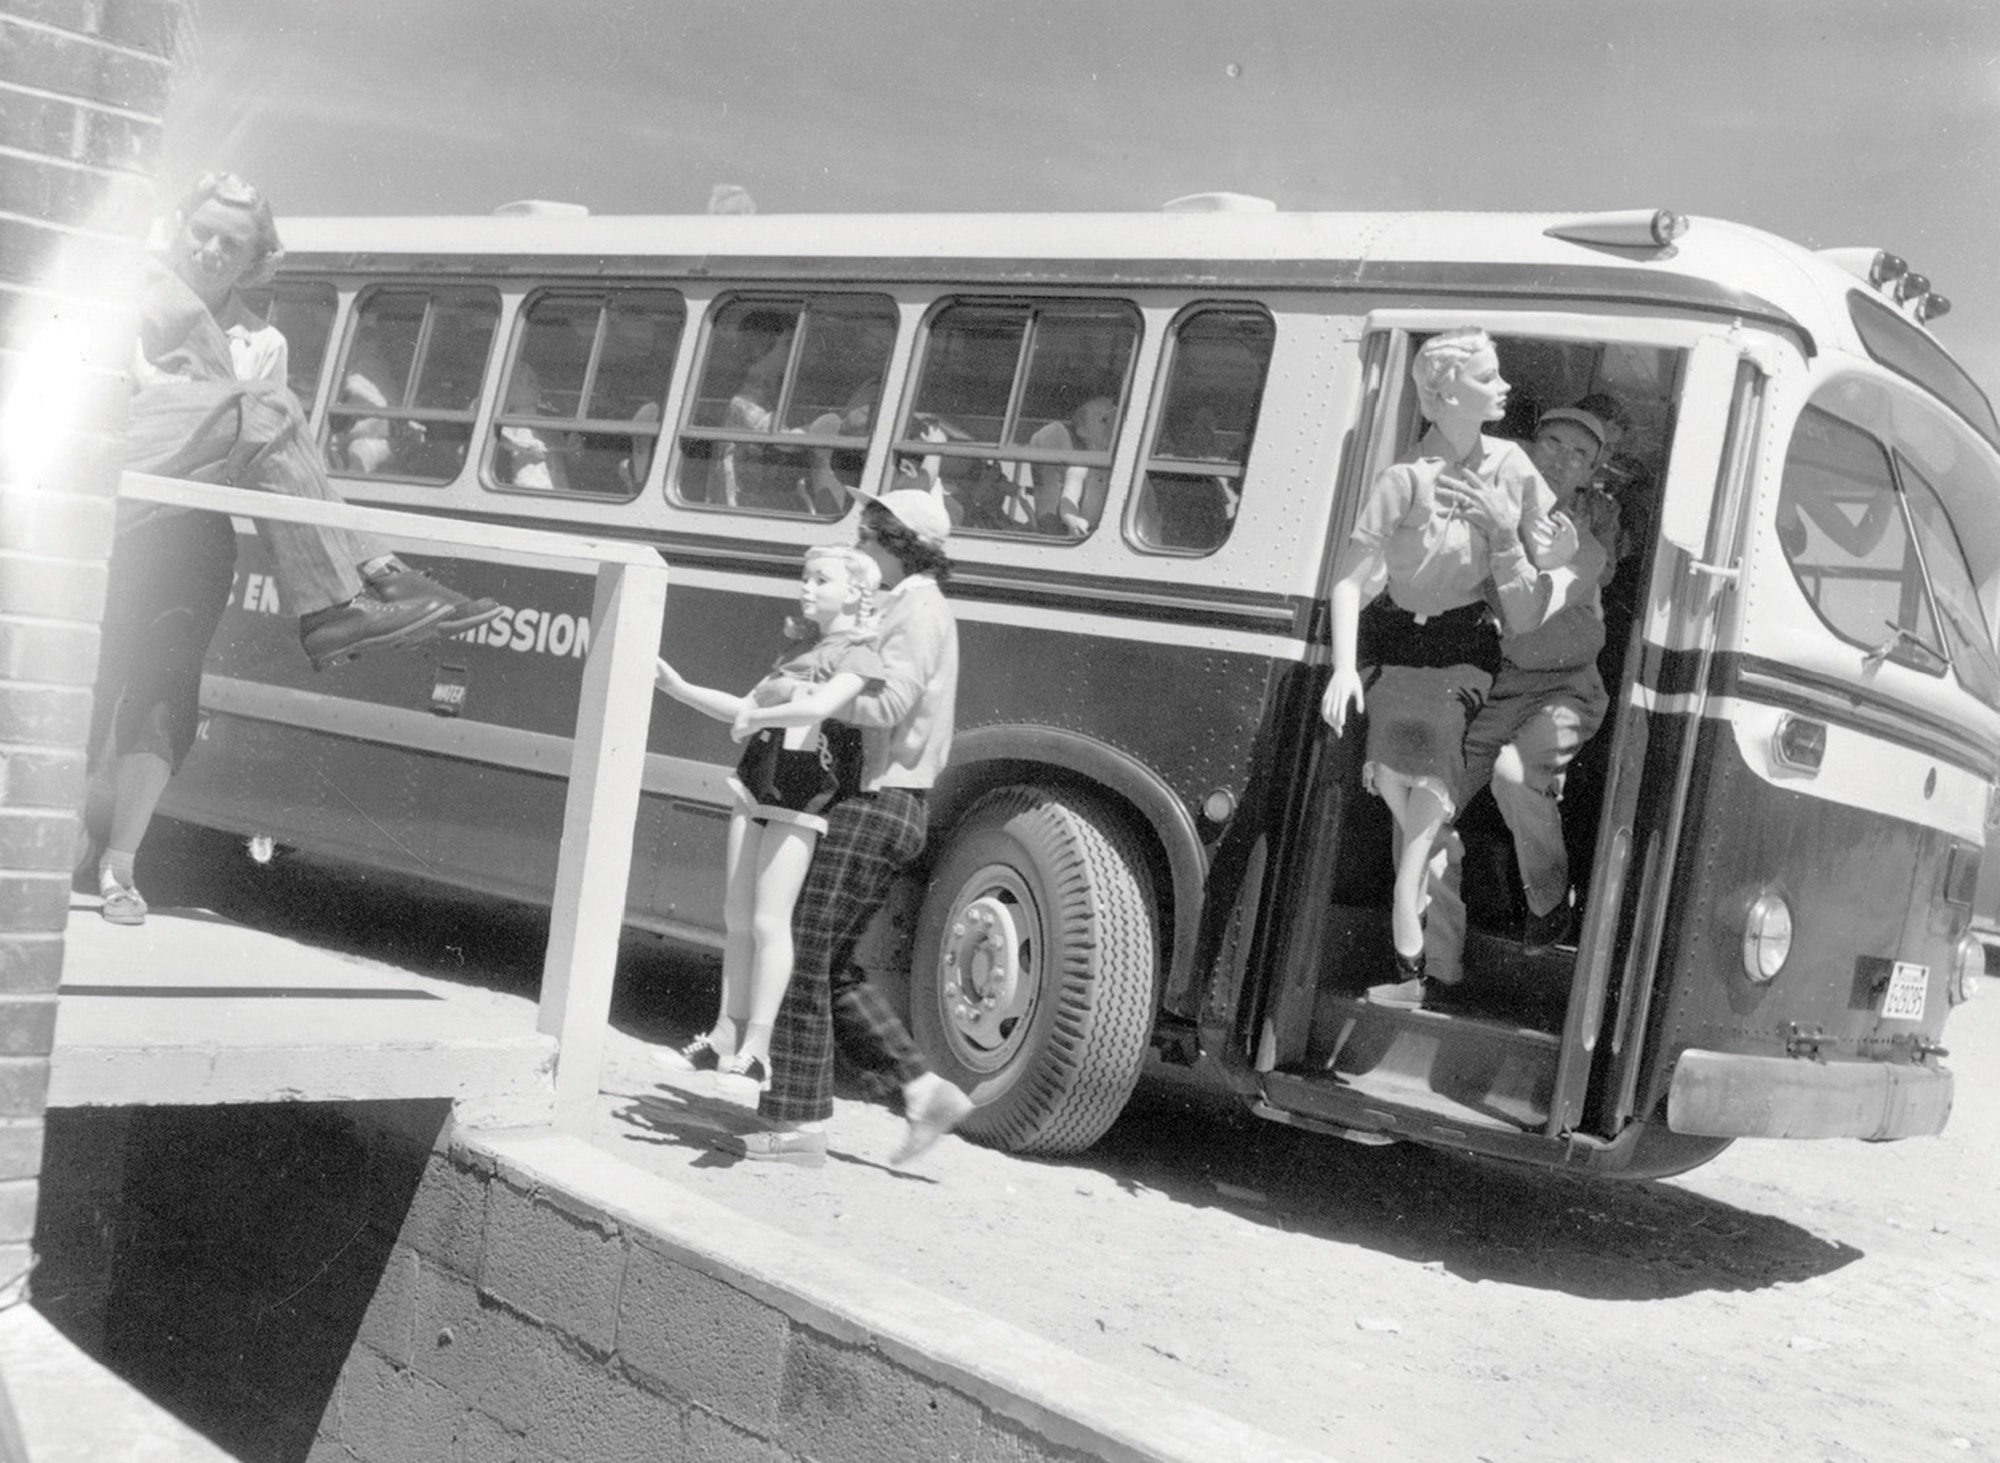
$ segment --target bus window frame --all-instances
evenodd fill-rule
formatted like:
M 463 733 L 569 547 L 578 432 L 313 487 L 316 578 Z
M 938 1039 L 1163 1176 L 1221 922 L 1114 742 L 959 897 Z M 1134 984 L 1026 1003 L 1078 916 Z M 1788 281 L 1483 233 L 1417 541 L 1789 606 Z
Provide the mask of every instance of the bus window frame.
M 1205 298 L 1189 302 L 1174 311 L 1161 327 L 1160 349 L 1152 373 L 1149 396 L 1140 419 L 1121 526 L 1127 544 L 1134 552 L 1150 557 L 1181 559 L 1208 558 L 1221 551 L 1233 537 L 1261 428 L 1273 362 L 1280 356 L 1279 320 L 1267 302 L 1260 299 Z M 1250 442 L 1240 462 L 1155 456 L 1152 450 L 1164 422 L 1173 383 L 1173 372 L 1180 357 L 1182 328 L 1202 315 L 1219 314 L 1260 317 L 1270 328 L 1270 350 L 1266 357 L 1250 416 Z M 1150 543 L 1139 534 L 1137 521 L 1149 474 L 1157 470 L 1169 476 L 1227 478 L 1235 497 L 1225 532 L 1213 545 L 1185 547 Z M 1135 359 L 1141 354 L 1144 342 L 1134 351 Z M 1118 456 L 1114 437 L 1113 461 Z
M 441 280 L 396 277 L 370 280 L 356 288 L 346 304 L 335 365 L 322 391 L 325 398 L 317 433 L 318 449 L 329 476 L 345 481 L 393 483 L 432 490 L 445 490 L 459 481 L 476 459 L 475 445 L 487 408 L 496 355 L 509 321 L 510 303 L 507 293 L 491 281 Z M 353 407 L 339 396 L 372 300 L 384 294 L 423 295 L 425 302 L 424 315 L 400 395 L 406 404 L 425 375 L 439 298 L 453 293 L 466 296 L 489 295 L 494 306 L 493 323 L 471 405 L 463 410 L 399 405 Z M 392 471 L 369 472 L 334 466 L 326 459 L 339 422 L 375 417 L 389 422 L 442 423 L 467 428 L 466 447 L 455 472 L 444 478 L 414 476 Z
M 641 498 L 663 455 L 667 416 L 691 324 L 697 313 L 685 290 L 672 281 L 630 280 L 580 282 L 556 280 L 530 284 L 502 315 L 508 338 L 498 366 L 498 387 L 490 393 L 491 411 L 483 414 L 482 448 L 478 456 L 478 480 L 482 491 L 534 499 L 578 503 L 625 504 Z M 680 306 L 679 330 L 657 399 L 661 414 L 653 423 L 653 446 L 647 470 L 633 477 L 629 491 L 619 496 L 567 488 L 539 488 L 501 481 L 495 469 L 502 428 L 519 427 L 538 432 L 637 436 L 632 427 L 646 425 L 637 419 L 554 417 L 508 410 L 506 403 L 519 367 L 531 310 L 538 301 L 553 297 L 598 300 L 599 316 L 579 396 L 579 407 L 594 392 L 612 300 L 620 294 L 672 296 Z
M 930 300 L 919 320 L 897 409 L 891 420 L 884 473 L 890 480 L 902 474 L 901 460 L 920 462 L 932 457 L 1031 468 L 1039 463 L 1104 470 L 1107 479 L 1104 505 L 1095 524 L 1084 534 L 1054 534 L 1025 523 L 1015 532 L 955 525 L 952 535 L 986 543 L 1013 543 L 1074 548 L 1098 539 L 1111 523 L 1128 539 L 1135 473 L 1130 439 L 1136 423 L 1152 409 L 1135 413 L 1140 367 L 1148 348 L 1147 313 L 1137 298 L 1125 294 L 998 293 L 983 290 L 948 293 Z M 1132 330 L 1109 448 L 1102 451 L 1042 448 L 1004 441 L 1010 426 L 1018 431 L 1022 398 L 1034 363 L 1034 328 L 1043 310 L 1093 306 L 1118 306 L 1129 318 Z M 967 307 L 1021 308 L 1029 312 L 996 442 L 972 441 L 963 446 L 901 435 L 914 416 L 938 318 L 950 310 Z M 1121 480 L 1126 488 L 1126 502 L 1116 508 Z M 1127 468 L 1121 479 L 1118 469 L 1121 461 Z
M 288 293 L 295 296 L 323 292 L 331 306 L 319 359 L 313 369 L 314 389 L 309 395 L 297 398 L 302 409 L 310 418 L 327 392 L 331 374 L 330 367 L 342 338 L 344 297 L 341 290 L 333 280 L 320 276 L 284 276 L 266 287 L 270 297 L 269 306 L 262 313 L 266 323 L 274 326 L 279 297 Z M 301 374 L 299 362 L 287 336 L 289 374 L 295 377 Z
M 693 499 L 678 491 L 689 435 L 702 442 L 805 450 L 862 451 L 865 458 L 855 486 L 868 486 L 876 441 L 884 422 L 904 343 L 905 309 L 895 292 L 885 288 L 828 288 L 772 289 L 753 287 L 727 289 L 700 300 L 681 293 L 689 310 L 669 388 L 660 441 L 671 441 L 666 452 L 657 451 L 646 480 L 649 487 L 656 473 L 662 500 L 673 510 L 706 515 L 741 515 L 768 521 L 824 526 L 838 524 L 852 510 L 852 501 L 844 501 L 834 513 L 798 512 Z M 810 316 L 814 303 L 839 299 L 866 300 L 886 307 L 881 320 L 894 332 L 882 363 L 874 416 L 865 439 L 778 430 L 775 425 L 784 419 L 806 344 L 806 333 L 795 330 L 771 415 L 775 429 L 765 432 L 722 426 L 696 426 L 690 420 L 702 403 L 702 389 L 715 345 L 718 319 L 734 305 L 798 307 L 802 319 Z M 665 427 L 666 420 L 675 423 L 670 434 Z

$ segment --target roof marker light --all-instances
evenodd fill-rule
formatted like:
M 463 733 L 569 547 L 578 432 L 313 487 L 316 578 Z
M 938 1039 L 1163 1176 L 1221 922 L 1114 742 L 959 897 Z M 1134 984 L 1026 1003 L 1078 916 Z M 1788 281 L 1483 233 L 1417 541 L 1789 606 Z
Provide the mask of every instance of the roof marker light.
M 1917 302 L 1916 317 L 1920 323 L 1948 314 L 1951 307 L 1950 299 L 1935 293 L 1927 293 Z
M 1906 303 L 1919 299 L 1928 293 L 1930 288 L 1930 281 L 1927 276 L 1913 272 L 1909 272 L 1902 275 L 1897 282 L 1894 297 L 1898 303 Z
M 1870 283 L 1880 286 L 1898 278 L 1907 272 L 1909 266 L 1902 258 L 1886 251 L 1877 251 L 1867 276 Z
M 1548 227 L 1544 235 L 1578 243 L 1627 248 L 1664 248 L 1687 232 L 1689 221 L 1685 216 L 1668 210 L 1642 210 L 1615 211 L 1586 216 Z

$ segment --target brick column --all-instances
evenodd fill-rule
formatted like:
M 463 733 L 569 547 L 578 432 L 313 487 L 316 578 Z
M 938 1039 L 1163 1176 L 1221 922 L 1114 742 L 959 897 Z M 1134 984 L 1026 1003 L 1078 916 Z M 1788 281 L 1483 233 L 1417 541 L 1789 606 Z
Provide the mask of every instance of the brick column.
M 154 198 L 150 180 L 174 63 L 191 28 L 185 0 L 0 0 L 0 1305 L 25 1295 L 35 1220 L 48 1075 L 76 825 L 84 790 L 85 749 L 117 478 L 116 435 L 125 415 L 134 319 L 129 286 Z

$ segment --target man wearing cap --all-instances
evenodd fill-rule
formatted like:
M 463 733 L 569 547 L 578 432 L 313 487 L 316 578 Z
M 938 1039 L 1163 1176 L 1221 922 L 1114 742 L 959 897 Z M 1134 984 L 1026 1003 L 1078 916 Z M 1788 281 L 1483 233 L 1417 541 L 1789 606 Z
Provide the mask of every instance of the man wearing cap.
M 963 1120 L 974 1104 L 959 1089 L 930 1072 L 909 1033 L 854 961 L 855 948 L 897 877 L 923 850 L 927 795 L 948 760 L 953 731 L 958 663 L 956 623 L 939 587 L 948 574 L 949 517 L 936 488 L 899 486 L 880 495 L 849 488 L 863 503 L 857 544 L 881 569 L 879 652 L 886 671 L 880 689 L 861 694 L 841 718 L 862 728 L 862 790 L 831 806 L 793 915 L 794 973 L 776 1020 L 771 1047 L 771 1084 L 758 1109 L 772 1127 L 726 1144 L 748 1158 L 816 1167 L 825 1160 L 835 1038 L 857 1066 L 894 1075 L 902 1087 L 909 1129 L 892 1162 L 913 1160 Z M 761 728 L 758 708 L 740 717 L 733 732 L 740 740 Z
M 1544 412 L 1528 452 L 1564 514 L 1577 529 L 1578 550 L 1566 565 L 1537 575 L 1538 616 L 1533 628 L 1501 636 L 1502 664 L 1485 702 L 1467 729 L 1460 809 L 1488 783 L 1513 839 L 1527 903 L 1522 945 L 1531 953 L 1569 941 L 1575 912 L 1559 806 L 1565 771 L 1577 752 L 1601 726 L 1609 703 L 1596 662 L 1606 636 L 1601 593 L 1616 567 L 1619 532 L 1617 504 L 1591 481 L 1611 437 L 1604 419 L 1592 412 L 1569 406 Z M 1455 886 L 1433 901 L 1432 918 L 1462 943 L 1465 915 Z

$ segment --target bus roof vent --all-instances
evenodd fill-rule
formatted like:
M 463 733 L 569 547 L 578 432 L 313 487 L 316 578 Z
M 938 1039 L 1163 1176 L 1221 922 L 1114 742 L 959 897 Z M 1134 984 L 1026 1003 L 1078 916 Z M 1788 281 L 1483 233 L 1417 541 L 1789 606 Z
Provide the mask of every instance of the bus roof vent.
M 533 216 L 582 217 L 590 214 L 587 205 L 568 202 L 537 199 L 523 199 L 502 204 L 491 211 L 496 216 Z
M 1626 248 L 1655 249 L 1668 247 L 1688 230 L 1687 217 L 1667 210 L 1634 209 L 1613 211 L 1580 217 L 1546 228 L 1545 235 L 1581 244 Z
M 1192 193 L 1170 200 L 1161 207 L 1163 212 L 1231 212 L 1272 213 L 1278 210 L 1274 200 L 1246 194 L 1222 191 Z

